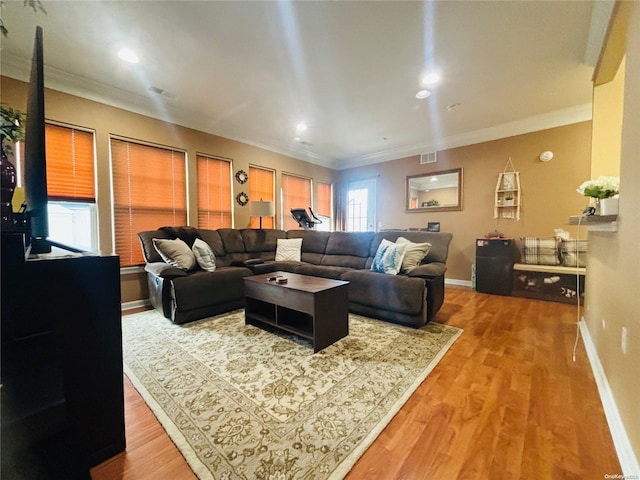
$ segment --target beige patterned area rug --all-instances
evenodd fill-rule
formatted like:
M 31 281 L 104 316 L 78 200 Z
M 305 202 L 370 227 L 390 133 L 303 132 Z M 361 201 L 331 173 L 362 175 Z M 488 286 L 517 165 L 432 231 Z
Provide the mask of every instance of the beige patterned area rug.
M 350 314 L 350 335 L 314 355 L 311 345 L 295 337 L 270 333 L 244 323 L 243 309 L 181 326 L 173 324 L 154 311 L 122 317 L 125 371 L 200 479 L 309 480 L 342 479 L 463 331 L 433 322 L 417 330 Z

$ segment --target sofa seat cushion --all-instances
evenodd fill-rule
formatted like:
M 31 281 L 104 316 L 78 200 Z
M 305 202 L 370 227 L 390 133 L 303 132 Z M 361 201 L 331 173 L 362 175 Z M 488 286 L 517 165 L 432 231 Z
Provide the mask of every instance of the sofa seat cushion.
M 301 263 L 295 270 L 296 274 L 306 275 L 340 280 L 342 275 L 353 270 L 353 269 L 346 267 L 315 265 Z
M 354 270 L 343 274 L 341 280 L 350 282 L 348 289 L 349 302 L 353 302 L 384 310 L 412 314 L 419 314 L 425 305 L 426 291 L 425 281 L 420 278 L 412 278 L 402 275 L 389 275 L 366 270 Z
M 186 311 L 229 302 L 235 300 L 242 299 L 244 295 L 244 277 L 254 275 L 250 269 L 243 267 L 219 267 L 214 272 L 196 271 L 185 277 L 177 277 L 172 280 L 174 300 L 178 310 Z

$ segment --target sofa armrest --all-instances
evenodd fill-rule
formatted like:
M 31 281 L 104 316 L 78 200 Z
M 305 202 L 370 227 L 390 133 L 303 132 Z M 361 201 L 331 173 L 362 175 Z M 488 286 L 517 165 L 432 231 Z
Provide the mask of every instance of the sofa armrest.
M 420 265 L 410 270 L 407 275 L 410 277 L 414 277 L 433 278 L 443 276 L 447 269 L 445 263 L 435 262 Z
M 146 264 L 144 268 L 146 272 L 148 272 L 163 278 L 169 279 L 171 278 L 187 276 L 187 272 L 178 268 L 163 262 L 154 262 Z

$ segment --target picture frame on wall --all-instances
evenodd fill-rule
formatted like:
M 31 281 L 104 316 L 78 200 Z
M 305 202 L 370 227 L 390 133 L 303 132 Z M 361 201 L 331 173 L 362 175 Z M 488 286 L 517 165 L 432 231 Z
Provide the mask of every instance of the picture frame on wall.
M 516 182 L 515 181 L 515 172 L 508 172 L 503 174 L 503 184 L 502 186 L 503 190 L 514 190 Z
M 427 231 L 432 232 L 440 232 L 440 222 L 428 222 L 427 227 Z

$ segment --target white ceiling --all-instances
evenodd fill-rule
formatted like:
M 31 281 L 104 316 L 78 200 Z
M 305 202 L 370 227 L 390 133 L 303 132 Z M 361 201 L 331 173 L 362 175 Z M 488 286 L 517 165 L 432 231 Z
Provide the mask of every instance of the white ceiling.
M 23 7 L 23 1 L 5 1 L 1 15 L 10 35 L 2 40 L 2 74 L 27 80 L 36 24 L 44 28 L 45 84 L 49 87 L 211 133 L 238 140 L 334 168 L 344 168 L 590 119 L 591 77 L 607 19 L 606 14 L 592 15 L 593 1 L 489 1 L 263 2 L 231 1 L 79 2 L 42 0 L 47 15 Z M 423 72 L 432 69 L 441 72 L 442 80 L 427 100 L 415 99 Z M 134 49 L 141 60 L 136 67 L 124 63 L 115 55 L 123 45 Z M 293 140 L 298 122 L 305 121 L 310 126 L 301 138 L 307 145 Z M 449 112 L 446 106 L 460 102 L 459 109 Z M 163 95 L 149 91 L 149 86 L 163 89 Z

